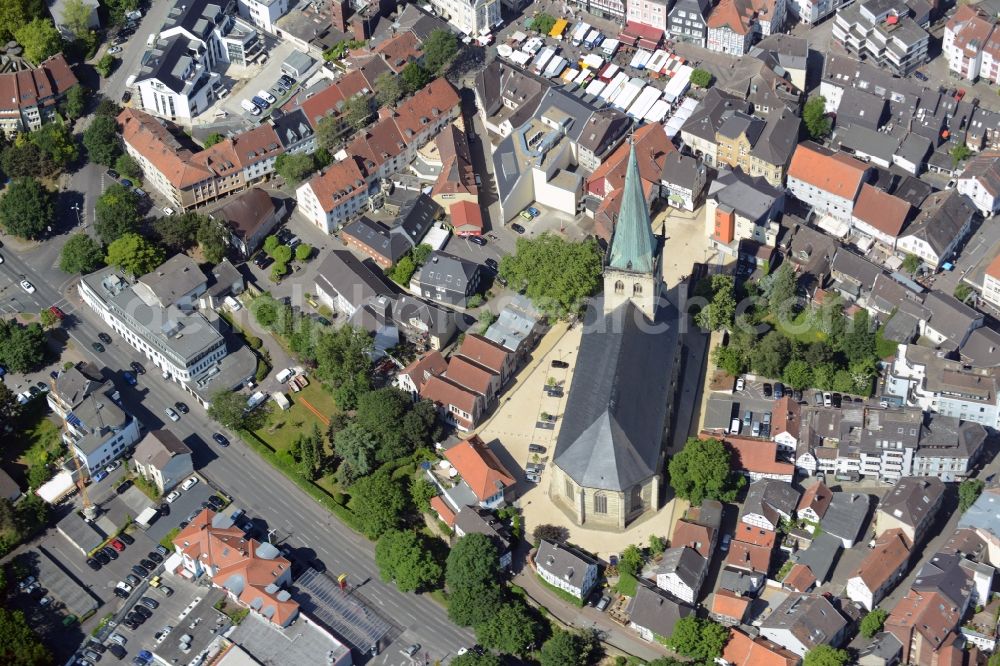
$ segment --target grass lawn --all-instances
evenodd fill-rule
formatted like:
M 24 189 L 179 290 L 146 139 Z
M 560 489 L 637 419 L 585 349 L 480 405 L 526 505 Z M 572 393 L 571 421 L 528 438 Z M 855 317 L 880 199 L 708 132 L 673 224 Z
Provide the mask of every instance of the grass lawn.
M 307 402 L 321 414 L 326 415 L 334 414 L 338 411 L 332 396 L 326 392 L 318 381 L 312 379 L 310 385 L 298 393 L 289 392 L 286 394 L 292 404 L 288 410 L 282 411 L 275 406 L 267 424 L 255 433 L 277 451 L 287 451 L 298 434 L 310 432 L 315 423 L 323 434 L 327 431 L 327 424 L 320 420 L 315 413 L 306 407 L 302 401 Z
M 538 581 L 556 596 L 570 604 L 581 607 L 583 606 L 583 600 L 582 600 L 563 590 L 547 582 L 538 575 Z
M 616 586 L 617 592 L 626 596 L 633 597 L 635 596 L 638 583 L 637 579 L 633 575 L 622 573 Z
M 879 358 L 884 359 L 896 354 L 899 344 L 891 340 L 887 340 L 882 337 L 883 327 L 880 327 L 876 333 L 876 350 Z
M 790 321 L 779 321 L 775 323 L 772 317 L 768 316 L 767 320 L 776 325 L 779 330 L 788 338 L 797 340 L 807 344 L 814 342 L 822 341 L 826 339 L 826 335 L 809 321 L 811 312 L 808 308 L 801 311 Z

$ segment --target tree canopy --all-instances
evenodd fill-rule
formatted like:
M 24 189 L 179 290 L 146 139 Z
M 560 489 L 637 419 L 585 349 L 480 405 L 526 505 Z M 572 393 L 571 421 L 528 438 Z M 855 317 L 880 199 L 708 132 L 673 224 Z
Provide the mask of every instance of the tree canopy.
M 61 23 L 72 35 L 76 39 L 84 39 L 88 37 L 90 32 L 90 24 L 91 8 L 81 0 L 66 0 L 62 5 L 62 12 Z
M 67 91 L 63 102 L 61 111 L 69 120 L 75 120 L 83 116 L 85 112 L 88 93 L 87 89 L 81 85 L 77 84 L 72 87 Z
M 142 177 L 142 171 L 140 166 L 136 160 L 130 155 L 126 153 L 122 153 L 115 159 L 115 170 L 124 177 L 136 181 Z
M 846 650 L 840 649 L 836 649 L 829 645 L 821 644 L 810 650 L 805 655 L 803 661 L 803 666 L 845 666 L 848 662 L 850 658 L 849 654 Z
M 449 598 L 448 611 L 449 617 L 460 626 L 478 626 L 498 612 L 502 603 L 502 593 L 496 574 L 499 554 L 494 543 L 483 534 L 471 533 L 460 538 L 453 546 L 447 558 L 445 578 Z
M 0 38 L 7 40 L 15 36 L 17 30 L 28 23 L 35 17 L 44 16 L 46 12 L 46 6 L 43 0 L 5 0 L 0 6 Z
M 458 50 L 458 41 L 456 36 L 452 31 L 443 29 L 434 29 L 424 42 L 423 47 L 423 61 L 428 70 L 435 74 L 440 73 L 456 54 Z
M 519 599 L 514 599 L 502 605 L 496 613 L 476 627 L 476 636 L 479 643 L 488 648 L 497 650 L 503 653 L 522 657 L 527 656 L 530 646 L 534 645 L 541 632 L 541 627 L 526 604 Z
M 104 166 L 112 166 L 121 151 L 121 146 L 119 140 L 119 131 L 114 117 L 103 114 L 97 114 L 84 132 L 83 137 L 83 142 L 91 161 Z
M 209 221 L 208 217 L 192 212 L 185 212 L 169 216 L 164 216 L 155 220 L 153 224 L 154 230 L 161 243 L 173 250 L 179 252 L 189 249 L 195 244 L 198 234 L 198 230 Z
M 397 529 L 401 526 L 405 514 L 409 507 L 408 498 L 400 483 L 391 478 L 391 473 L 386 468 L 382 468 L 374 473 L 357 481 L 351 488 L 350 507 L 357 517 L 365 535 L 375 540 L 388 531 Z
M 555 24 L 556 18 L 545 12 L 538 12 L 532 19 L 532 28 L 543 35 L 547 35 L 551 31 Z
M 403 94 L 403 88 L 400 80 L 394 73 L 386 71 L 380 74 L 375 80 L 376 100 L 380 107 L 393 107 Z
M 476 652 L 471 651 L 456 656 L 449 662 L 451 666 L 502 666 L 501 658 L 490 653 L 477 654 Z
M 7 177 L 15 179 L 25 177 L 40 177 L 52 174 L 57 168 L 39 147 L 29 140 L 27 135 L 22 134 L 17 137 L 13 143 L 5 147 L 0 155 L 0 166 Z
M 90 236 L 85 233 L 78 233 L 71 236 L 63 247 L 60 257 L 60 270 L 71 274 L 92 272 L 104 265 L 104 251 L 100 244 Z
M 5 608 L 0 608 L 0 662 L 12 666 L 46 666 L 53 662 L 53 657 L 39 638 L 32 630 L 21 611 L 12 611 Z
M 735 281 L 731 275 L 723 274 L 719 274 L 711 276 L 711 283 L 712 297 L 710 303 L 701 309 L 696 318 L 697 323 L 702 327 L 709 330 L 717 330 L 731 329 L 735 320 L 736 308 Z
M 704 499 L 714 499 L 722 501 L 733 501 L 741 487 L 746 484 L 745 478 L 733 470 L 732 455 L 721 440 L 689 438 L 682 451 L 672 458 L 669 463 L 670 483 L 677 495 L 696 505 L 701 503 Z
M 810 137 L 815 140 L 820 140 L 826 137 L 830 133 L 831 127 L 831 122 L 825 111 L 826 100 L 823 96 L 815 95 L 808 100 L 804 106 L 802 114 L 802 118 Z
M 380 536 L 375 548 L 375 561 L 379 569 L 382 580 L 386 582 L 393 581 L 398 589 L 403 592 L 412 592 L 433 589 L 439 586 L 443 575 L 443 569 L 440 563 L 436 560 L 426 542 L 426 538 L 410 530 L 390 530 Z
M 15 30 L 15 37 L 24 49 L 24 57 L 33 64 L 37 65 L 47 58 L 60 52 L 63 47 L 61 36 L 51 18 L 42 18 L 45 12 L 35 15 L 39 17 Z
M 672 635 L 664 642 L 668 647 L 681 654 L 706 663 L 714 663 L 715 659 L 721 656 L 729 635 L 729 630 L 711 619 L 700 619 L 696 616 L 692 615 L 677 620 Z
M 373 347 L 372 338 L 365 330 L 348 325 L 323 332 L 316 343 L 317 369 L 317 376 L 333 388 L 336 401 L 341 409 L 353 409 L 357 404 L 359 397 L 370 389 L 372 364 L 370 353 Z
M 539 656 L 540 666 L 586 666 L 597 647 L 597 641 L 594 635 L 589 633 L 576 631 L 572 632 L 559 629 L 555 629 L 554 633 L 542 646 Z
M 888 616 L 888 612 L 880 608 L 876 607 L 863 618 L 860 624 L 860 631 L 864 637 L 871 638 L 881 631 Z
M 31 132 L 28 136 L 30 142 L 36 146 L 53 165 L 64 167 L 77 159 L 79 155 L 77 146 L 70 126 L 57 116 L 55 119 L 42 125 L 39 129 Z
M 700 88 L 707 88 L 711 83 L 713 78 L 710 72 L 700 68 L 696 68 L 691 72 L 690 79 L 691 84 Z
M 205 217 L 196 232 L 196 238 L 200 249 L 206 261 L 211 264 L 218 264 L 226 257 L 230 235 L 228 228 L 218 221 Z
M 289 154 L 285 153 L 276 158 L 274 167 L 275 171 L 290 184 L 296 184 L 304 179 L 313 173 L 315 169 L 313 157 L 305 153 L 299 153 Z
M 377 462 L 383 464 L 409 455 L 419 446 L 427 442 L 428 435 L 436 417 L 433 404 L 425 401 L 414 404 L 408 394 L 394 387 L 386 387 L 361 394 L 358 400 L 354 423 L 375 436 L 378 442 L 378 448 L 375 453 Z
M 9 185 L 0 199 L 0 223 L 8 233 L 23 238 L 33 239 L 42 234 L 55 218 L 53 195 L 39 181 L 29 178 L 18 178 Z
M 403 89 L 408 94 L 412 94 L 422 89 L 430 83 L 431 79 L 431 74 L 422 66 L 416 62 L 409 62 L 402 70 L 400 75 Z
M 247 413 L 247 396 L 238 392 L 222 389 L 212 395 L 210 405 L 207 411 L 208 415 L 223 426 L 234 431 L 245 430 L 256 430 L 266 422 L 270 408 L 270 403 L 266 402 Z
M 967 479 L 962 481 L 959 487 L 959 511 L 964 513 L 967 510 L 975 503 L 985 486 L 985 482 L 980 479 Z
M 95 207 L 95 213 L 96 219 L 95 228 L 102 241 L 109 244 L 126 234 L 135 232 L 141 219 L 138 196 L 130 189 L 120 184 L 116 183 L 109 186 L 97 200 Z
M 110 243 L 107 249 L 106 263 L 118 267 L 122 270 L 136 277 L 149 273 L 162 264 L 166 257 L 162 248 L 137 233 L 127 233 Z
M 343 105 L 342 112 L 347 123 L 356 129 L 364 128 L 368 123 L 372 116 L 371 101 L 367 95 L 359 93 L 345 100 Z
M 549 314 L 560 316 L 576 313 L 582 308 L 585 299 L 596 291 L 600 283 L 603 266 L 601 255 L 596 242 L 592 239 L 577 243 L 568 241 L 556 235 L 546 233 L 536 238 L 529 239 L 519 238 L 516 245 L 516 254 L 503 257 L 500 266 L 500 274 L 515 289 L 523 289 L 536 307 Z
M 27 373 L 40 366 L 44 360 L 45 348 L 45 335 L 41 326 L 37 323 L 23 324 L 14 319 L 2 319 L 0 323 L 0 363 L 9 371 L 17 373 Z

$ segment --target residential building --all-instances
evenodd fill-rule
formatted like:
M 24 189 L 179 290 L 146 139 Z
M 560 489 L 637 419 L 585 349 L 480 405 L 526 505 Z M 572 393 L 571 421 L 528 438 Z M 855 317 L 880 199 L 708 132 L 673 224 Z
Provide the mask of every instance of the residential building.
M 133 457 L 137 473 L 154 483 L 162 496 L 193 474 L 192 451 L 170 430 L 155 430 L 147 433 L 136 447 Z
M 482 508 L 491 509 L 502 507 L 510 496 L 516 481 L 488 446 L 477 436 L 473 436 L 444 451 L 444 456 L 458 473 L 462 480 L 469 486 Z
M 907 3 L 902 0 L 864 0 L 838 9 L 832 37 L 850 53 L 870 58 L 872 62 L 898 76 L 906 76 L 926 62 L 928 58 L 929 33 L 924 29 L 929 27 L 930 5 L 926 3 Z
M 739 112 L 723 115 L 723 121 L 716 133 L 716 166 L 726 165 L 740 169 L 751 177 L 761 176 L 774 187 L 781 187 L 784 182 L 786 168 L 795 150 L 800 122 L 798 116 L 782 106 L 768 114 L 765 120 Z
M 920 212 L 897 242 L 897 249 L 902 252 L 916 255 L 925 264 L 933 270 L 937 270 L 950 259 L 971 228 L 971 223 L 976 211 L 972 201 L 965 195 L 955 190 L 934 193 L 922 203 Z
M 58 105 L 69 89 L 78 84 L 78 80 L 61 52 L 46 59 L 35 68 L 0 73 L 0 130 L 9 137 L 15 134 L 37 130 L 42 124 L 51 120 L 56 116 Z
M 960 481 L 968 477 L 982 452 L 988 434 L 982 424 L 970 421 L 961 421 L 955 417 L 936 415 L 926 423 L 927 432 L 922 437 L 921 446 L 913 456 L 913 475 L 938 476 L 942 481 L 951 482 Z
M 91 477 L 117 458 L 140 439 L 140 425 L 138 420 L 123 410 L 113 398 L 116 393 L 113 383 L 102 376 L 100 369 L 90 363 L 80 363 L 59 373 L 46 397 L 49 406 L 63 421 L 62 438 Z
M 209 393 L 242 387 L 255 374 L 256 358 L 244 347 L 229 349 L 221 332 L 222 322 L 211 309 L 204 312 L 194 309 L 199 297 L 208 290 L 208 280 L 195 262 L 186 255 L 177 254 L 153 271 L 134 280 L 109 267 L 82 277 L 78 289 L 83 301 L 101 317 L 106 324 L 162 372 L 165 379 L 175 381 L 207 407 Z
M 724 566 L 720 572 L 719 579 L 719 590 L 725 590 L 740 596 L 747 597 L 755 594 L 763 588 L 767 576 L 767 572 L 757 572 L 749 569 Z
M 603 324 L 585 327 L 579 347 L 574 374 L 555 448 L 549 492 L 552 500 L 577 524 L 597 524 L 618 531 L 643 514 L 658 507 L 664 456 L 662 436 L 672 376 L 677 372 L 678 341 L 676 328 L 662 319 L 669 306 L 662 297 L 661 242 L 653 236 L 636 156 L 633 148 L 624 180 L 621 210 L 604 265 L 604 298 L 592 304 L 589 318 L 603 317 Z M 657 367 L 659 371 L 650 375 L 648 367 Z
M 309 222 L 326 233 L 331 235 L 364 209 L 368 202 L 369 189 L 363 172 L 355 159 L 349 158 L 341 161 L 336 161 L 325 170 L 299 186 L 296 192 L 296 199 L 302 212 Z
M 238 9 L 240 16 L 248 21 L 259 29 L 273 35 L 277 34 L 277 21 L 287 12 L 289 7 L 288 0 L 238 0 Z
M 474 38 L 484 34 L 488 34 L 495 28 L 502 24 L 501 17 L 501 0 L 430 0 L 430 3 L 453 28 L 466 35 Z
M 854 202 L 868 177 L 869 168 L 861 162 L 842 153 L 832 151 L 812 142 L 803 142 L 797 146 L 788 170 L 788 189 L 793 196 L 812 207 L 816 212 L 825 214 L 839 220 L 850 221 L 853 213 Z
M 818 481 L 805 489 L 796 510 L 796 518 L 805 520 L 818 525 L 825 515 L 833 498 L 833 493 L 822 481 Z
M 470 298 L 480 290 L 480 281 L 482 277 L 482 269 L 481 265 L 442 251 L 434 251 L 411 278 L 410 289 L 413 293 L 445 304 L 465 308 Z
M 430 377 L 443 375 L 447 368 L 447 362 L 439 351 L 430 351 L 419 357 L 400 371 L 394 380 L 394 386 L 408 393 L 416 400 L 425 384 Z
M 715 551 L 721 520 L 722 510 L 721 503 L 715 500 L 704 500 L 700 507 L 693 507 L 689 509 L 686 516 L 676 522 L 671 541 L 674 547 L 688 547 L 704 557 L 710 559 Z
M 866 521 L 870 504 L 870 498 L 867 494 L 848 492 L 835 492 L 820 525 L 824 533 L 840 539 L 844 548 L 851 548 L 862 534 L 862 530 Z
M 542 333 L 544 326 L 544 319 L 542 314 L 524 294 L 515 294 L 500 312 L 496 319 L 482 336 L 497 346 L 513 354 L 514 365 L 527 359 L 529 352 L 534 347 Z
M 985 488 L 973 505 L 963 513 L 959 521 L 956 535 L 966 536 L 969 531 L 973 532 L 984 545 L 987 561 L 994 564 L 1000 563 L 1000 510 L 1000 486 L 990 486 Z
M 795 514 L 799 499 L 799 492 L 787 482 L 768 479 L 761 479 L 750 484 L 740 520 L 746 524 L 768 530 L 775 531 L 783 520 L 788 521 L 792 519 Z
M 299 605 L 281 587 L 292 584 L 291 564 L 274 545 L 247 538 L 243 531 L 235 526 L 232 518 L 205 508 L 172 541 L 176 552 L 181 558 L 181 567 L 192 578 L 206 576 L 214 586 L 225 590 L 229 598 L 281 627 L 290 625 L 298 617 Z
M 470 332 L 463 339 L 455 355 L 468 360 L 498 376 L 501 386 L 505 385 L 512 378 L 515 367 L 516 358 L 510 351 L 484 336 Z
M 662 194 L 671 207 L 692 211 L 701 203 L 702 194 L 707 178 L 707 170 L 704 164 L 694 157 L 686 156 L 677 151 L 673 151 L 665 157 L 660 181 Z
M 535 569 L 540 578 L 548 584 L 566 592 L 582 601 L 586 599 L 597 583 L 598 577 L 598 568 L 596 562 L 567 546 L 542 539 L 540 542 L 534 558 Z
M 866 303 L 878 279 L 882 274 L 881 268 L 864 258 L 842 247 L 837 250 L 830 267 L 830 277 L 832 282 L 827 291 L 835 291 L 848 303 L 855 302 Z
M 431 401 L 435 404 L 442 418 L 462 431 L 468 431 L 475 428 L 486 410 L 486 402 L 485 397 L 468 390 L 443 376 L 432 376 L 427 379 L 421 391 L 421 397 Z
M 921 544 L 928 528 L 932 525 L 944 499 L 945 486 L 939 479 L 932 477 L 904 477 L 899 480 L 894 487 L 880 502 L 875 515 L 875 532 L 876 538 L 891 530 L 900 530 L 907 538 L 910 544 Z
M 852 212 L 852 225 L 855 230 L 878 243 L 891 252 L 895 251 L 897 241 L 906 225 L 912 218 L 916 209 L 908 202 L 865 183 L 863 184 Z
M 737 540 L 733 540 L 724 560 L 726 567 L 733 570 L 740 570 L 749 574 L 760 574 L 762 578 L 766 578 L 771 566 L 773 551 L 773 545 L 763 545 Z
M 286 210 L 285 205 L 277 206 L 266 191 L 256 186 L 228 201 L 209 215 L 230 230 L 229 244 L 236 249 L 244 259 L 248 258 L 262 246 L 264 240 L 279 223 Z
M 753 105 L 742 99 L 735 93 L 724 92 L 720 87 L 716 86 L 709 89 L 702 100 L 683 124 L 681 128 L 681 137 L 683 144 L 689 148 L 696 158 L 702 159 L 707 166 L 714 167 L 717 159 L 717 134 L 728 118 L 737 113 L 748 115 L 753 112 Z
M 820 595 L 792 593 L 760 624 L 760 636 L 781 646 L 801 657 L 812 648 L 824 644 L 837 647 L 842 643 L 849 625 L 838 609 L 825 597 Z
M 215 4 L 207 0 L 184 0 L 173 5 L 160 29 L 154 32 L 136 75 L 134 106 L 154 115 L 188 124 L 212 105 L 224 88 L 221 72 L 231 65 L 248 66 L 264 54 L 264 43 L 254 26 L 235 15 L 236 0 Z
M 1000 350 L 1000 333 L 992 328 L 984 326 L 974 329 L 960 350 L 961 360 L 970 366 L 987 367 L 995 367 L 1000 366 L 1000 359 L 997 355 L 997 351 Z
M 741 624 L 745 621 L 754 598 L 733 592 L 721 586 L 712 594 L 712 601 L 709 610 L 709 617 L 725 626 L 735 626 Z
M 360 253 L 366 255 L 383 269 L 388 269 L 419 244 L 442 211 L 440 206 L 424 193 L 404 203 L 392 226 L 388 227 L 365 216 L 345 225 L 341 231 L 341 239 Z
M 793 564 L 781 582 L 784 588 L 795 592 L 804 593 L 808 592 L 814 588 L 818 581 L 817 577 L 813 572 L 810 565 L 802 563 L 801 560 Z M 812 545 L 807 549 L 797 554 L 803 559 L 812 552 L 813 547 Z M 834 551 L 839 552 L 839 548 L 835 548 Z
M 819 531 L 817 535 L 802 532 L 793 528 L 790 533 L 791 540 L 799 542 L 799 549 L 793 553 L 791 559 L 795 564 L 782 583 L 785 588 L 800 592 L 807 592 L 815 586 L 824 584 L 829 581 L 836 562 L 843 547 L 843 542 L 839 537 Z M 787 580 L 792 573 L 796 574 L 792 580 Z
M 16 481 L 5 471 L 0 468 L 0 496 L 6 499 L 10 502 L 15 502 L 21 497 L 22 493 L 20 488 Z
M 973 81 L 980 77 L 994 84 L 1000 83 L 1000 28 L 995 13 L 991 15 L 986 3 L 959 6 L 947 23 L 944 32 L 942 47 L 942 52 L 947 60 L 950 71 L 962 78 Z
M 725 79 L 715 84 L 721 91 L 733 95 L 751 105 L 753 113 L 761 117 L 778 110 L 785 109 L 798 116 L 803 97 L 803 90 L 789 78 L 802 72 L 790 72 L 785 70 L 782 56 L 774 50 L 766 50 L 754 47 L 749 57 L 741 58 L 735 62 Z M 796 57 L 793 61 L 796 66 L 801 67 L 801 61 Z
M 738 629 L 732 628 L 720 659 L 724 666 L 797 666 L 801 660 L 799 656 L 775 643 L 759 637 L 752 638 Z
M 787 394 L 782 398 L 776 401 L 772 412 L 771 437 L 780 453 L 794 454 L 798 443 L 800 424 L 800 404 Z
M 677 0 L 670 10 L 668 17 L 668 30 L 671 38 L 677 41 L 689 42 L 703 47 L 706 45 L 708 29 L 708 18 L 712 10 L 711 0 Z
M 307 117 L 301 108 L 296 107 L 283 113 L 276 119 L 272 113 L 270 121 L 286 154 L 311 154 L 315 152 L 318 146 L 315 132 Z
M 389 297 L 393 294 L 392 290 L 375 269 L 360 261 L 347 250 L 332 250 L 321 263 L 316 273 L 315 292 L 320 303 L 351 318 L 366 302 L 381 296 Z
M 922 593 L 911 589 L 905 597 L 896 604 L 885 623 L 884 630 L 894 636 L 902 646 L 900 664 L 927 664 L 940 663 L 945 654 L 955 648 L 962 649 L 963 641 L 955 631 L 965 610 L 941 592 Z M 944 661 L 944 663 L 956 663 L 953 661 Z
M 674 628 L 678 620 L 691 615 L 695 612 L 692 607 L 675 601 L 655 589 L 640 582 L 637 587 L 636 592 L 627 609 L 629 627 L 638 633 L 644 640 L 651 641 L 667 638 L 673 634 Z
M 709 15 L 707 23 L 708 29 L 706 47 L 710 50 L 737 56 L 744 55 L 748 51 L 754 36 L 754 27 L 755 12 L 749 0 L 720 0 Z
M 678 599 L 694 605 L 708 569 L 709 560 L 694 549 L 684 546 L 667 549 L 655 571 L 656 583 L 657 587 L 669 593 Z
M 792 463 L 779 460 L 777 443 L 754 438 L 734 436 L 726 436 L 724 441 L 733 454 L 732 463 L 733 468 L 744 474 L 753 482 L 767 479 L 792 483 L 794 476 L 794 467 Z
M 478 187 L 475 180 L 476 176 L 466 133 L 457 124 L 453 123 L 442 130 L 435 140 L 441 164 L 441 168 L 430 195 L 435 202 L 445 209 L 450 209 L 453 205 L 463 202 L 478 206 Z
M 655 47 L 667 29 L 670 4 L 668 0 L 636 0 L 626 3 L 625 34 L 630 36 L 634 34 L 642 38 Z
M 499 563 L 500 569 L 505 570 L 510 568 L 513 550 L 513 538 L 506 526 L 491 511 L 476 507 L 466 507 L 461 508 L 455 515 L 453 527 L 455 533 L 455 537 L 459 539 L 467 534 L 477 533 L 487 536 L 495 545 L 499 554 Z
M 870 611 L 886 596 L 905 574 L 908 565 L 912 541 L 897 527 L 880 533 L 876 539 L 874 547 L 848 579 L 845 591 L 850 599 L 860 604 Z
M 984 322 L 984 315 L 960 301 L 952 295 L 938 291 L 933 291 L 925 297 L 923 305 L 929 312 L 928 317 L 921 321 L 921 333 L 930 343 L 947 350 L 959 349 L 964 345 L 972 331 L 982 326 Z
M 780 230 L 779 218 L 784 207 L 784 192 L 771 185 L 764 178 L 748 176 L 738 169 L 734 171 L 721 170 L 718 177 L 709 185 L 705 203 L 705 217 L 706 233 L 712 246 L 732 255 L 737 254 L 741 242 L 749 240 L 768 247 L 776 247 Z
M 956 189 L 960 193 L 968 196 L 981 214 L 988 217 L 1000 212 L 1000 152 L 989 151 L 973 157 L 969 160 L 957 181 Z
M 982 298 L 996 307 L 1000 307 L 1000 252 L 997 256 L 992 260 L 984 272 L 983 283 L 981 293 Z

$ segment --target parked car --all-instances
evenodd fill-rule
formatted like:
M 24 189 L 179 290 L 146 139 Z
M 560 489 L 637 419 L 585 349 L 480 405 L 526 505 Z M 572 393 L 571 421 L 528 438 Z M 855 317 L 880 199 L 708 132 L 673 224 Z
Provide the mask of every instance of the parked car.
M 155 549 L 161 556 L 165 557 L 170 554 L 170 551 L 165 547 L 161 545 L 157 545 Z
M 127 545 L 133 545 L 135 542 L 134 538 L 124 532 L 118 535 L 118 539 Z
M 156 551 L 152 551 L 147 554 L 147 558 L 151 561 L 158 564 L 163 561 L 163 557 Z
M 115 656 L 119 660 L 123 659 L 127 654 L 127 652 L 121 645 L 117 644 L 113 644 L 108 647 L 108 651 Z
M 127 584 L 134 586 L 139 584 L 141 581 L 141 579 L 133 574 L 128 574 L 125 579 Z
M 95 558 L 87 558 L 86 563 L 88 567 L 95 571 L 99 571 L 102 566 L 101 562 Z
M 48 310 L 60 321 L 64 319 L 65 315 L 61 309 L 56 306 L 50 306 Z
M 722 539 L 720 547 L 721 551 L 725 552 L 729 550 L 730 543 L 732 539 L 732 535 L 728 534 L 724 534 Z
M 106 348 L 99 342 L 94 342 L 90 345 L 96 352 L 101 353 L 105 352 Z
M 139 563 L 139 565 L 148 571 L 152 571 L 157 568 L 157 564 L 151 560 L 144 557 Z
M 599 611 L 603 612 L 609 605 L 611 600 L 609 596 L 603 595 L 597 603 L 595 607 Z
M 131 480 L 126 480 L 117 487 L 116 486 L 115 492 L 120 495 L 125 493 L 128 489 L 132 487 L 133 483 Z
M 144 578 L 149 574 L 149 571 L 140 565 L 136 564 L 129 568 L 137 577 Z
M 174 502 L 180 497 L 181 493 L 177 491 L 172 491 L 166 496 L 165 501 L 169 504 Z
M 745 380 L 743 377 L 739 377 L 736 382 L 736 386 L 735 390 L 738 392 L 743 391 L 745 388 Z
M 498 263 L 495 259 L 491 258 L 487 258 L 483 263 L 495 273 L 498 273 L 499 268 Z
M 103 343 L 108 344 L 112 344 L 113 340 L 112 340 L 111 336 L 104 332 L 98 333 L 98 337 Z
M 133 372 L 128 371 L 124 371 L 122 375 L 124 379 L 129 386 L 137 386 L 137 379 Z
M 149 597 L 143 596 L 138 602 L 143 605 L 152 610 L 158 609 L 159 602 Z
M 533 207 L 529 207 L 525 210 L 534 218 L 538 217 L 540 216 L 540 212 L 537 208 Z
M 915 78 L 926 83 L 929 79 L 926 75 L 919 71 L 915 71 L 914 74 Z
M 118 557 L 118 550 L 113 547 L 113 546 L 109 545 L 103 547 L 100 552 L 105 554 L 110 560 L 116 560 Z
M 127 642 L 127 638 L 119 633 L 113 633 L 109 638 L 110 641 L 118 644 L 124 646 Z
M 783 398 L 785 393 L 784 386 L 781 382 L 777 382 L 774 386 L 774 398 L 779 399 Z
M 771 398 L 773 394 L 772 384 L 767 383 L 762 384 L 762 392 L 764 397 Z
M 108 477 L 109 473 L 105 470 L 100 470 L 93 475 L 92 480 L 95 483 L 99 483 Z
M 93 557 L 101 566 L 109 564 L 112 558 L 106 553 L 103 548 L 96 551 Z
M 139 362 L 134 361 L 130 363 L 130 366 L 134 372 L 138 375 L 146 374 L 144 368 Z
M 829 392 L 823 392 L 822 397 L 823 402 L 823 406 L 828 407 L 832 407 L 832 394 Z
M 186 404 L 178 401 L 174 406 L 181 414 L 188 414 L 190 410 Z
M 569 363 L 558 359 L 551 360 L 551 367 L 561 369 L 569 369 Z
M 181 484 L 181 489 L 185 491 L 188 490 L 199 482 L 198 478 L 194 476 L 191 476 Z
M 524 227 L 519 224 L 515 223 L 511 225 L 512 230 L 519 234 L 524 234 L 525 232 L 526 231 Z
M 24 291 L 30 294 L 34 293 L 36 289 L 32 284 L 32 283 L 25 279 L 20 281 L 20 285 Z
M 469 241 L 480 246 L 484 246 L 487 245 L 487 241 L 484 237 L 480 236 L 467 236 Z
M 179 415 L 171 407 L 165 408 L 165 412 L 168 417 L 171 421 L 176 422 L 180 420 Z
M 220 433 L 217 432 L 212 435 L 213 440 L 221 447 L 229 447 L 229 440 L 224 436 Z
M 533 218 L 534 217 L 531 213 L 526 210 L 522 210 L 519 214 L 519 218 L 520 217 L 525 220 L 530 222 Z
M 546 447 L 535 443 L 530 443 L 528 448 L 529 453 L 538 454 L 544 454 L 546 451 Z

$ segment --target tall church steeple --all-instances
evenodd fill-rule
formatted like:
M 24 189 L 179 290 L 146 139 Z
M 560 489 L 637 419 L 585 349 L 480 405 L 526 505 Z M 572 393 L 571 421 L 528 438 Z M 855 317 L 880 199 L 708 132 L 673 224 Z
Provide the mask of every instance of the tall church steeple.
M 619 215 L 615 225 L 604 274 L 604 300 L 606 312 L 611 312 L 624 302 L 631 300 L 650 320 L 654 319 L 661 286 L 658 245 L 652 231 L 650 218 L 639 170 L 635 147 L 633 142 L 630 147 Z

